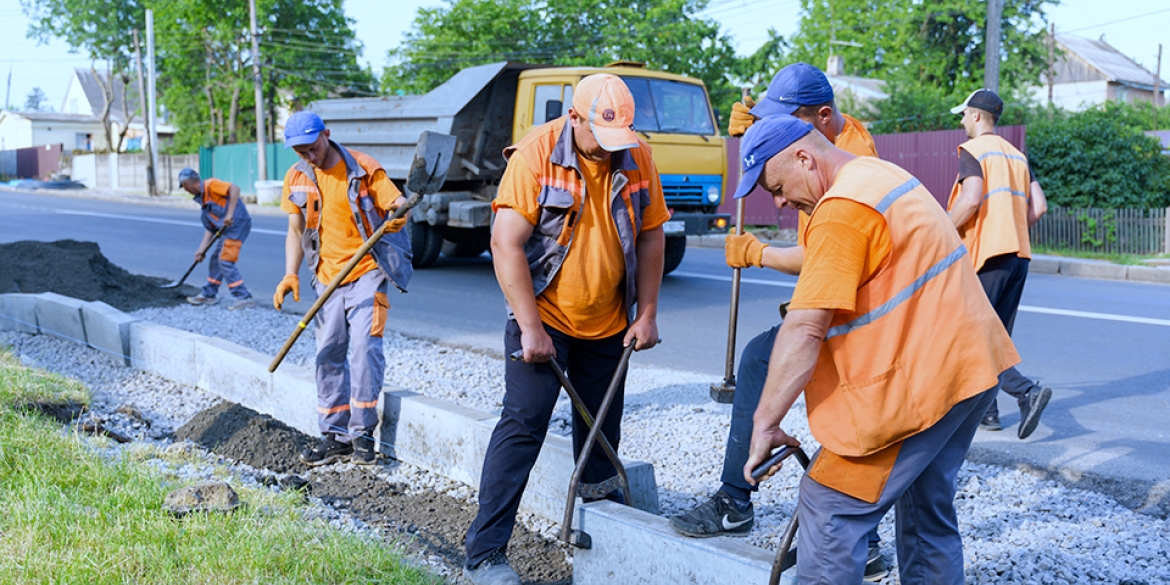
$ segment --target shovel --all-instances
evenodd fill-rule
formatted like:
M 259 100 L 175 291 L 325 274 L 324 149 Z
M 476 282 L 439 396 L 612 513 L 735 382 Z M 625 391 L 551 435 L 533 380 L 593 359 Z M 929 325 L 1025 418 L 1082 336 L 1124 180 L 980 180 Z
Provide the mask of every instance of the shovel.
M 419 203 L 424 195 L 435 193 L 442 187 L 452 159 L 457 139 L 453 136 L 424 130 L 420 136 L 406 182 L 406 189 L 410 196 L 407 201 L 396 210 L 372 233 L 309 309 L 293 331 L 268 368 L 270 372 L 275 372 L 298 338 L 328 299 L 363 258 L 383 236 L 390 221 L 402 218 L 409 210 Z
M 775 557 L 768 585 L 778 585 L 784 571 L 796 564 L 796 550 L 792 545 L 799 525 L 797 514 L 794 512 L 784 532 L 780 546 Z M 799 447 L 792 447 L 788 446 L 777 451 L 752 471 L 752 479 L 758 482 L 767 472 L 771 468 L 790 456 L 794 455 L 803 468 L 807 470 L 809 459 L 806 453 Z
M 195 268 L 202 260 L 196 260 L 189 268 L 180 279 L 160 286 L 163 289 L 171 289 L 180 287 Z M 226 226 L 216 231 L 207 246 L 202 252 L 204 254 L 211 249 L 222 233 Z

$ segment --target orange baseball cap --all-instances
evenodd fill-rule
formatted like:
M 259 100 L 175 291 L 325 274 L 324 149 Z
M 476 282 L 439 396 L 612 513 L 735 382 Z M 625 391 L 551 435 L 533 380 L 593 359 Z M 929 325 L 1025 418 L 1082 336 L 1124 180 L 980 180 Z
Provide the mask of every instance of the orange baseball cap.
M 590 128 L 601 147 L 610 152 L 632 148 L 638 146 L 638 140 L 633 127 L 635 104 L 632 94 L 620 77 L 610 74 L 596 74 L 585 77 L 578 83 L 573 99 L 573 107 L 577 113 L 588 121 Z

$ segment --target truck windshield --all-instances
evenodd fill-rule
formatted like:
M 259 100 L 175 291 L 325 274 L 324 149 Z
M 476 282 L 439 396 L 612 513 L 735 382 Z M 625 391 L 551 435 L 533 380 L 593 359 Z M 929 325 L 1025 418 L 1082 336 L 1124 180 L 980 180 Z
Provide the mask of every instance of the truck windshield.
M 631 76 L 622 76 L 634 98 L 636 106 L 634 126 L 637 131 L 685 134 L 708 135 L 715 134 L 713 118 L 705 91 L 702 86 L 675 81 Z

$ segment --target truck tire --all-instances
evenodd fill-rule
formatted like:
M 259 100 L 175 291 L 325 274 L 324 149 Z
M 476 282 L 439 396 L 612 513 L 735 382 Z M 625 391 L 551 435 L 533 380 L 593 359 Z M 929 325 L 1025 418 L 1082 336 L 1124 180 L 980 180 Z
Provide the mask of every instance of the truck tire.
M 470 237 L 453 241 L 449 240 L 444 241 L 442 248 L 443 255 L 454 258 L 473 258 L 481 255 L 488 250 L 490 243 L 490 234 L 485 228 L 482 235 L 478 233 Z
M 409 222 L 408 227 L 412 251 L 412 267 L 417 268 L 425 268 L 431 266 L 437 261 L 443 246 L 443 239 L 438 229 L 428 224 L 420 222 Z
M 685 254 L 687 241 L 685 236 L 666 236 L 665 241 L 664 266 L 663 275 L 668 274 L 675 270 L 680 264 Z

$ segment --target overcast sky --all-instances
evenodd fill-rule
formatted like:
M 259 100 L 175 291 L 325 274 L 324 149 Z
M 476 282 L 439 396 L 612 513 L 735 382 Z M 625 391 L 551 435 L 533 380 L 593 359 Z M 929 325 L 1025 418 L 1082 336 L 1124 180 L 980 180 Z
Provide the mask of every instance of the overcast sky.
M 1063 0 L 1063 4 L 1052 9 L 1049 13 L 1058 30 L 1092 38 L 1105 34 L 1108 42 L 1149 69 L 1154 69 L 1159 42 L 1165 45 L 1163 78 L 1170 69 L 1170 9 L 1165 0 Z M 0 55 L 0 82 L 5 82 L 11 70 L 10 103 L 19 109 L 32 89 L 38 85 L 44 90 L 53 109 L 60 109 L 72 67 L 89 67 L 88 59 L 69 52 L 68 44 L 56 39 L 41 47 L 25 36 L 29 24 L 20 7 L 20 0 L 0 0 L 0 25 L 5 29 L 7 41 Z M 742 54 L 751 53 L 765 41 L 767 28 L 774 28 L 783 35 L 790 37 L 795 31 L 799 16 L 800 0 L 712 0 L 710 6 L 703 14 L 721 22 L 726 33 L 735 39 L 737 50 Z M 347 14 L 356 20 L 356 33 L 365 48 L 362 62 L 371 64 L 378 73 L 386 62 L 386 52 L 400 43 L 418 8 L 444 5 L 441 0 L 344 0 Z

